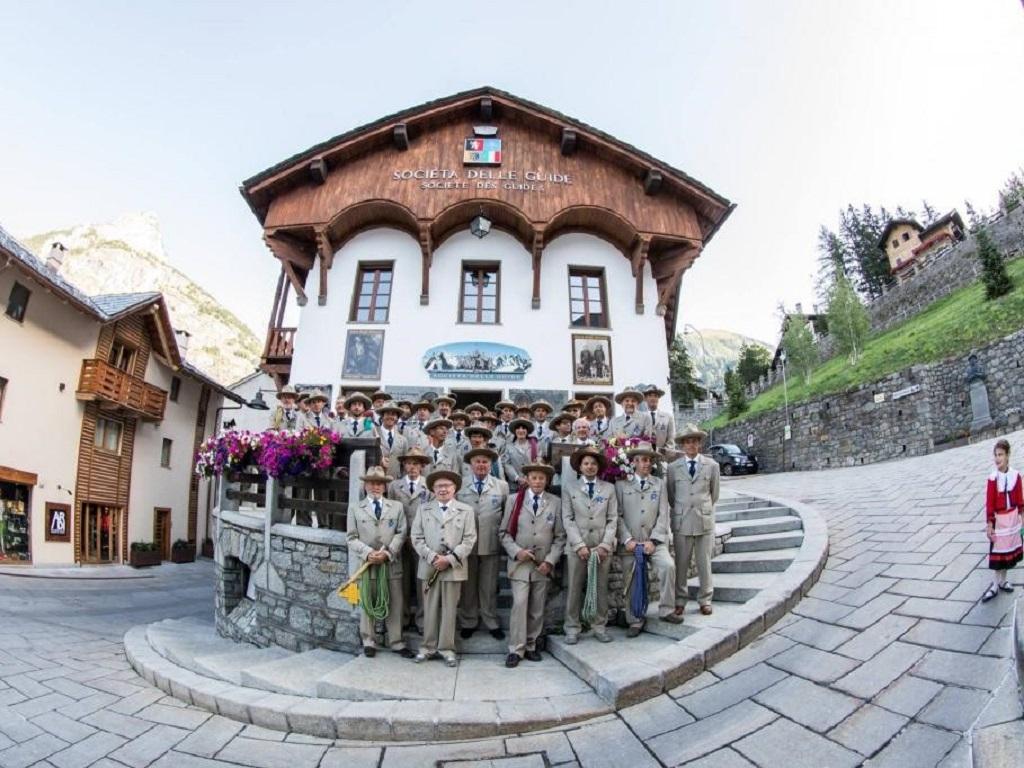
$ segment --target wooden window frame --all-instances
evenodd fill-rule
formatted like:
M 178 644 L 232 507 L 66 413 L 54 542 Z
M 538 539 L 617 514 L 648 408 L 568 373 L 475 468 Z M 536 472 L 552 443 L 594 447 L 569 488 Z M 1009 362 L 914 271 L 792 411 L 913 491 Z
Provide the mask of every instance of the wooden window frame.
M 5 315 L 13 321 L 22 325 L 27 314 L 27 309 L 32 292 L 29 288 L 20 282 L 16 280 L 12 284 L 5 309 Z M 19 317 L 12 313 L 12 309 L 18 305 L 15 303 L 16 293 L 20 291 L 24 292 L 23 299 L 20 303 L 21 310 Z
M 467 261 L 462 263 L 459 274 L 459 299 L 457 323 L 469 325 L 501 325 L 501 262 L 490 261 L 486 262 Z M 482 284 L 478 286 L 476 296 L 477 306 L 475 310 L 477 320 L 465 320 L 464 313 L 466 274 L 471 271 L 478 273 L 492 270 L 495 274 L 495 306 L 494 310 L 495 318 L 493 322 L 487 322 L 480 319 L 484 310 L 482 300 L 484 296 Z
M 179 399 L 182 381 L 180 377 L 172 376 L 169 389 L 168 400 L 172 402 L 178 402 Z
M 173 448 L 173 440 L 169 438 L 162 438 L 161 448 L 160 467 L 171 469 L 171 459 Z
M 135 366 L 139 349 L 119 338 L 115 338 L 112 343 L 107 358 L 108 364 L 130 376 L 135 376 Z M 113 358 L 119 347 L 121 352 L 128 355 L 124 368 L 117 362 Z
M 570 327 L 575 329 L 586 328 L 606 330 L 611 330 L 610 315 L 608 301 L 606 272 L 603 267 L 570 266 L 568 268 L 567 281 L 569 292 Z M 590 323 L 588 288 L 586 278 L 594 278 L 598 278 L 601 298 L 603 325 L 595 325 Z M 583 292 L 583 317 L 586 321 L 583 325 L 577 325 L 573 320 L 573 313 L 572 280 L 574 276 L 584 277 Z
M 373 262 L 358 262 L 350 307 L 349 323 L 367 325 L 388 324 L 390 317 L 390 310 L 394 297 L 394 261 L 375 261 Z M 374 280 L 372 293 L 370 295 L 370 305 L 367 309 L 369 313 L 370 319 L 364 320 L 358 319 L 359 301 L 364 275 L 369 272 L 378 273 Z M 387 307 L 384 311 L 384 320 L 373 320 L 379 309 L 377 305 L 378 289 L 380 282 L 379 273 L 383 271 L 389 271 L 391 276 Z
M 109 454 L 121 456 L 124 431 L 125 424 L 120 421 L 102 416 L 97 416 L 94 438 L 94 449 Z M 107 427 L 103 424 L 116 424 L 118 427 L 118 436 L 116 449 L 111 449 L 106 446 Z M 98 444 L 96 438 L 101 434 L 101 425 L 103 438 Z

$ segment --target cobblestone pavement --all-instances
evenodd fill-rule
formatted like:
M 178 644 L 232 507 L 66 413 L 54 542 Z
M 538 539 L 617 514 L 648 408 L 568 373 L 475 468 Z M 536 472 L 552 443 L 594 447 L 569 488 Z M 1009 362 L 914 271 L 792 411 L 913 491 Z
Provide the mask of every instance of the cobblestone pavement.
M 831 552 L 823 577 L 798 607 L 756 642 L 671 693 L 576 727 L 526 736 L 451 744 L 376 746 L 353 742 L 334 742 L 246 726 L 177 701 L 142 681 L 126 663 L 120 638 L 129 627 L 163 618 L 210 614 L 212 599 L 212 565 L 162 566 L 148 579 L 97 581 L 0 577 L 0 766 L 211 768 L 215 766 L 379 766 L 490 765 L 501 768 L 553 765 L 614 766 L 834 766 L 971 766 L 971 734 L 1022 717 L 1009 656 L 1013 596 L 1001 595 L 984 606 L 978 600 L 987 578 L 981 497 L 992 443 L 987 443 L 900 462 L 830 471 L 756 477 L 730 481 L 732 488 L 767 493 L 812 504 L 828 518 Z M 1011 436 L 1016 452 L 1024 452 L 1024 431 Z

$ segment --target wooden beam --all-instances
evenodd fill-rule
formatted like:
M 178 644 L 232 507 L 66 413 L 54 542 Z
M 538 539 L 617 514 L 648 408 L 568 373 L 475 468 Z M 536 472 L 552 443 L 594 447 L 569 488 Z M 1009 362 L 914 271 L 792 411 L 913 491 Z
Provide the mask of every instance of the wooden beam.
M 533 309 L 539 309 L 541 305 L 540 293 L 541 287 L 541 264 L 544 241 L 543 231 L 535 230 L 534 235 L 532 251 L 533 281 L 533 289 L 531 305 Z
M 329 168 L 326 160 L 322 158 L 316 158 L 310 161 L 308 168 L 310 177 L 315 184 L 319 185 L 324 183 L 327 179 Z
M 422 220 L 419 224 L 419 239 L 422 259 L 421 266 L 421 287 L 420 304 L 425 306 L 429 304 L 429 276 L 432 263 L 432 251 L 431 222 Z
M 280 314 L 280 307 L 284 290 L 286 283 L 286 275 L 282 266 L 279 276 L 275 292 L 272 310 L 268 322 L 267 342 L 269 345 L 270 336 L 276 326 L 275 323 Z M 264 355 L 266 355 L 266 345 Z
M 577 148 L 577 134 L 575 130 L 567 127 L 563 127 L 561 139 L 561 155 L 568 156 L 574 154 Z
M 655 195 L 660 191 L 663 180 L 663 175 L 661 171 L 657 169 L 651 168 L 646 173 L 643 183 L 644 191 L 646 195 Z
M 328 271 L 329 269 L 327 261 L 321 256 L 319 260 L 318 306 L 325 306 L 327 302 L 328 284 Z
M 307 271 L 312 269 L 314 260 L 313 247 L 309 242 L 301 240 L 292 234 L 278 229 L 266 232 L 263 239 L 274 254 L 283 261 L 287 261 L 299 268 Z
M 479 104 L 479 110 L 480 118 L 485 121 L 491 121 L 493 117 L 493 100 L 489 97 L 481 97 Z
M 329 235 L 326 229 L 316 231 L 316 237 L 317 251 L 321 261 L 326 263 L 328 270 L 332 267 L 335 254 L 335 249 L 332 243 Z
M 394 127 L 392 136 L 395 147 L 401 151 L 406 151 L 409 147 L 409 141 L 407 125 L 404 123 L 400 123 Z
M 635 309 L 636 313 L 642 315 L 644 312 L 644 293 L 643 289 L 644 271 L 648 256 L 651 240 L 649 236 L 641 236 L 638 239 L 631 256 L 631 263 L 632 273 L 635 279 Z
M 305 306 L 308 300 L 304 290 L 303 282 L 300 278 L 293 264 L 289 261 L 285 259 L 281 259 L 282 266 L 296 294 L 298 306 Z
M 276 320 L 276 327 L 283 327 L 284 318 L 291 286 L 291 282 L 289 281 L 282 265 L 282 275 L 285 280 L 280 305 L 279 303 L 278 314 Z

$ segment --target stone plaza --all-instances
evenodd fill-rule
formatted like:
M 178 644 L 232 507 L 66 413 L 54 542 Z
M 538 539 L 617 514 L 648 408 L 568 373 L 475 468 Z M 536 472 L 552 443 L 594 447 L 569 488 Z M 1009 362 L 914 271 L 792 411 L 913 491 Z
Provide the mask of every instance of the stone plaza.
M 749 477 L 727 481 L 729 494 L 755 494 L 815 510 L 827 524 L 829 551 L 823 572 L 798 603 L 747 645 L 718 659 L 682 685 L 594 716 L 533 731 L 465 741 L 385 741 L 327 738 L 251 725 L 178 699 L 140 678 L 125 655 L 124 634 L 167 618 L 212 625 L 213 568 L 209 561 L 142 571 L 36 571 L 27 579 L 5 571 L 0 646 L 0 766 L 168 766 L 436 766 L 652 765 L 735 766 L 1018 766 L 1024 764 L 1024 727 L 1013 655 L 1014 595 L 1001 595 L 985 605 L 978 601 L 988 579 L 982 491 L 990 467 L 991 441 L 927 456 L 848 469 Z M 377 723 L 387 723 L 408 701 L 376 701 Z M 1015 450 L 1024 450 L 1024 431 L 1009 436 Z M 623 655 L 630 646 L 622 639 L 610 646 Z M 500 686 L 500 668 L 491 679 Z

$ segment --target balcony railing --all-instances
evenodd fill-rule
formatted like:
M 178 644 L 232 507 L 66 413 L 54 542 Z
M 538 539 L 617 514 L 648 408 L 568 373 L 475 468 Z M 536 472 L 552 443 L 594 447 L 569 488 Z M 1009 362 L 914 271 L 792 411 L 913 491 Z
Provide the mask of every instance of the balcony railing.
M 163 419 L 167 397 L 167 392 L 125 372 L 103 360 L 97 359 L 83 359 L 77 398 L 84 400 L 95 400 L 106 404 L 118 406 L 145 420 L 159 421 Z
M 266 361 L 281 361 L 286 360 L 290 362 L 293 352 L 295 334 L 297 329 L 292 327 L 278 327 L 269 329 L 264 356 Z

